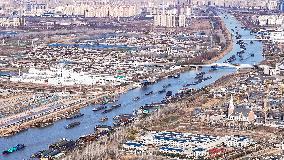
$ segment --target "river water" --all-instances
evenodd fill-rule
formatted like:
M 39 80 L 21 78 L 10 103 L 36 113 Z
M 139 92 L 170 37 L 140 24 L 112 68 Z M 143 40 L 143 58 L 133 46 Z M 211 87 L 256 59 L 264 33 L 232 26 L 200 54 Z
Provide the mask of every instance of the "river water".
M 122 107 L 118 108 L 107 114 L 101 114 L 101 112 L 93 112 L 92 110 L 95 106 L 88 106 L 80 110 L 86 115 L 75 120 L 74 121 L 80 121 L 81 125 L 72 129 L 67 130 L 63 127 L 73 121 L 69 120 L 61 120 L 49 127 L 41 129 L 34 128 L 11 137 L 4 138 L 0 138 L 0 151 L 7 149 L 20 143 L 24 143 L 27 147 L 23 150 L 16 152 L 4 157 L 5 156 L 0 155 L 0 160 L 14 160 L 29 159 L 30 156 L 37 151 L 47 149 L 49 144 L 53 143 L 62 138 L 72 139 L 76 139 L 83 135 L 89 134 L 93 132 L 94 128 L 97 124 L 101 124 L 99 121 L 100 118 L 105 116 L 109 117 L 109 121 L 105 122 L 105 124 L 112 125 L 112 117 L 120 114 L 129 113 L 133 113 L 133 111 L 143 105 L 153 102 L 160 102 L 165 96 L 165 94 L 157 94 L 156 92 L 162 89 L 162 86 L 171 83 L 171 87 L 167 88 L 175 93 L 186 84 L 194 81 L 195 74 L 200 71 L 189 71 L 181 74 L 180 79 L 164 79 L 144 89 L 134 89 L 120 96 L 117 103 L 121 103 Z M 263 47 L 261 42 L 255 41 L 251 45 L 248 40 L 245 53 L 243 54 L 244 60 L 238 59 L 232 63 L 257 64 L 263 60 L 262 53 L 262 49 Z M 191 87 L 198 89 L 214 82 L 223 76 L 237 71 L 233 68 L 219 69 L 215 71 L 208 73 L 209 68 L 204 68 L 201 70 L 206 72 L 206 77 L 210 75 L 213 78 Z M 227 27 L 234 36 L 236 34 L 231 30 L 238 31 L 244 39 L 254 38 L 254 36 L 250 35 L 250 31 L 241 29 L 241 24 L 232 16 L 228 15 L 228 18 L 225 18 L 225 15 L 221 15 Z M 239 46 L 235 44 L 237 40 L 234 37 L 234 46 L 232 51 L 216 62 L 223 62 L 228 58 L 241 50 Z M 155 94 L 148 96 L 144 94 L 148 92 L 153 90 Z M 137 96 L 141 97 L 141 99 L 134 102 L 132 99 Z M 254 57 L 249 56 L 251 53 L 255 53 Z

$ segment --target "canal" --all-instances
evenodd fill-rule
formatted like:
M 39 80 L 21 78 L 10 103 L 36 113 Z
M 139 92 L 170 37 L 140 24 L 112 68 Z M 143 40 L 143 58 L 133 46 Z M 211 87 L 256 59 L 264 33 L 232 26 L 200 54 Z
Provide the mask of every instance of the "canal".
M 14 153 L 4 157 L 0 155 L 0 160 L 12 160 L 29 159 L 30 156 L 37 151 L 47 149 L 49 144 L 53 143 L 62 138 L 72 139 L 76 139 L 83 135 L 89 134 L 94 131 L 94 126 L 102 123 L 98 120 L 106 115 L 110 120 L 104 123 L 105 124 L 112 125 L 112 117 L 125 113 L 131 113 L 140 106 L 154 102 L 160 102 L 165 96 L 165 94 L 157 94 L 157 91 L 161 90 L 162 86 L 170 83 L 172 85 L 166 89 L 174 92 L 175 93 L 186 84 L 194 81 L 195 73 L 202 71 L 206 72 L 207 76 L 211 76 L 213 78 L 191 87 L 198 89 L 214 82 L 223 76 L 237 71 L 233 68 L 219 69 L 212 72 L 208 72 L 209 68 L 203 68 L 202 70 L 196 71 L 189 71 L 181 74 L 180 79 L 164 79 L 144 89 L 134 89 L 120 96 L 117 103 L 122 103 L 121 107 L 106 114 L 102 114 L 99 112 L 93 112 L 92 110 L 95 106 L 88 106 L 80 110 L 86 115 L 75 120 L 74 121 L 80 121 L 81 125 L 72 129 L 67 130 L 63 127 L 73 121 L 71 120 L 61 120 L 49 127 L 40 129 L 34 128 L 28 130 L 11 137 L 3 138 L 0 139 L 0 151 L 7 149 L 20 143 L 24 143 L 27 147 L 23 150 Z M 262 56 L 262 43 L 254 40 L 254 43 L 247 43 L 245 53 L 243 54 L 244 60 L 237 59 L 232 63 L 255 64 L 260 62 L 264 59 Z M 241 29 L 241 24 L 231 15 L 226 16 L 222 14 L 221 15 L 229 31 L 234 35 L 236 31 L 245 39 L 255 38 L 251 35 L 249 30 Z M 234 46 L 232 51 L 216 62 L 223 62 L 231 56 L 234 55 L 241 50 L 240 46 L 236 44 L 236 40 L 234 37 Z M 144 94 L 150 91 L 154 91 L 154 95 L 146 96 Z M 132 99 L 138 95 L 141 99 L 134 102 Z M 254 52 L 254 57 L 250 56 Z

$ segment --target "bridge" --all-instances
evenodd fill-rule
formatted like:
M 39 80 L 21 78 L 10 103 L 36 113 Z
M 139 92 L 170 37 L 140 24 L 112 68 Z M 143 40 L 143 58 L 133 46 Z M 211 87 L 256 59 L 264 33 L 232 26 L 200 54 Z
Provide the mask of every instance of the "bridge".
M 236 40 L 250 41 L 266 41 L 279 42 L 284 42 L 284 38 L 282 39 L 265 39 L 261 38 L 259 39 L 253 38 L 249 38 L 247 39 L 238 39 Z
M 209 18 L 214 17 L 215 18 L 219 18 L 221 16 L 189 16 L 192 18 Z
M 263 39 L 249 38 L 246 38 L 242 39 L 238 39 L 236 40 L 249 41 L 270 41 L 272 39 Z
M 222 63 L 213 63 L 211 64 L 207 64 L 193 65 L 189 65 L 190 67 L 198 69 L 198 68 L 211 67 L 216 67 L 217 69 L 220 68 L 236 68 L 238 70 L 244 68 L 253 68 L 254 66 L 250 64 L 238 64 Z

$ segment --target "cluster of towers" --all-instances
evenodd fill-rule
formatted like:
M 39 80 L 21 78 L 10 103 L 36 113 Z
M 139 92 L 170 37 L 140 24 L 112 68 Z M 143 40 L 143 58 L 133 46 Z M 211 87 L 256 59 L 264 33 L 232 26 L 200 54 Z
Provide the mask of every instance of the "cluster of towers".
M 191 9 L 190 5 L 191 1 L 189 0 L 187 0 L 183 2 L 180 1 L 182 0 L 178 0 L 174 6 L 168 5 L 163 4 L 161 9 L 154 15 L 154 26 L 165 27 L 186 27 L 187 25 L 187 17 L 191 15 Z

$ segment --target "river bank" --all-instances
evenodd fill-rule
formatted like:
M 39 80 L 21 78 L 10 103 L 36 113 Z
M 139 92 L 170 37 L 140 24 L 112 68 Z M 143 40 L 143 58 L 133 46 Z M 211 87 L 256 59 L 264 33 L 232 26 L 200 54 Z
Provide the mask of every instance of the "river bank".
M 231 84 L 235 78 L 242 75 L 245 75 L 250 72 L 245 70 L 238 73 L 232 73 L 221 77 L 215 82 L 209 86 L 186 98 L 185 98 L 179 102 L 168 104 L 167 107 L 162 108 L 158 111 L 149 116 L 144 119 L 140 119 L 125 128 L 120 128 L 112 135 L 108 139 L 107 143 L 100 144 L 100 142 L 104 142 L 107 140 L 105 139 L 100 140 L 87 145 L 88 150 L 80 150 L 75 151 L 64 159 L 68 159 L 78 157 L 79 154 L 86 158 L 107 158 L 115 158 L 124 159 L 133 158 L 136 156 L 127 154 L 126 156 L 124 152 L 116 152 L 120 147 L 121 143 L 133 138 L 133 132 L 135 136 L 139 135 L 141 130 L 171 130 L 171 128 L 175 128 L 174 130 L 176 131 L 188 128 L 190 128 L 190 122 L 183 121 L 190 115 L 196 105 L 197 106 L 203 108 L 214 106 L 222 104 L 226 102 L 226 100 L 219 101 L 219 100 L 208 99 L 204 99 L 204 95 L 207 95 L 211 88 L 219 88 L 225 85 Z M 146 158 L 146 156 L 137 156 L 140 158 Z M 97 150 L 96 148 L 101 148 L 101 150 Z M 107 154 L 109 153 L 113 153 L 113 155 Z M 91 154 L 90 149 L 92 152 Z M 230 46 L 233 47 L 233 45 Z
M 26 122 L 21 123 L 16 125 L 12 125 L 7 128 L 0 128 L 0 137 L 8 137 L 27 130 L 36 124 L 41 123 L 47 122 L 51 122 L 51 124 L 56 123 L 56 121 L 62 120 L 63 119 L 75 113 L 81 112 L 80 111 L 80 109 L 87 106 L 91 104 L 99 104 L 101 103 L 100 99 L 104 97 L 108 97 L 112 99 L 114 99 L 120 95 L 128 91 L 133 88 L 128 88 L 131 86 L 127 86 L 125 87 L 121 87 L 113 92 L 105 93 L 101 93 L 97 95 L 93 96 L 94 98 L 89 97 L 83 98 L 79 95 L 76 99 L 75 96 L 72 100 L 74 101 L 68 100 L 66 102 L 62 102 L 64 106 L 69 106 L 69 107 L 62 109 L 58 111 L 54 110 L 54 112 L 44 116 L 32 119 Z M 6 119 L 12 118 L 16 118 L 25 117 L 30 113 L 24 113 L 24 115 L 13 116 L 11 117 L 6 117 Z M 44 108 L 44 105 L 43 107 L 40 108 Z
M 10 136 L 15 134 L 16 133 L 26 130 L 36 123 L 40 122 L 41 121 L 51 120 L 54 122 L 60 120 L 69 115 L 77 111 L 86 105 L 89 101 L 89 100 L 88 100 L 84 102 L 77 105 L 68 107 L 67 109 L 56 111 L 56 113 L 52 113 L 52 114 L 41 117 L 30 122 L 26 122 L 22 124 L 15 126 L 13 126 L 8 129 L 1 129 L 0 132 L 0 136 Z M 221 52 L 218 56 L 204 63 L 210 63 L 214 61 L 218 60 L 230 51 L 232 50 L 233 45 L 231 37 L 231 35 L 227 29 L 225 29 L 225 31 L 226 35 L 225 35 L 227 43 L 225 50 Z M 191 70 L 191 68 L 186 66 L 169 72 L 168 72 L 158 75 L 149 75 L 146 77 L 153 77 L 155 81 L 160 80 L 166 78 L 171 75 L 179 74 Z M 123 91 L 119 93 L 117 93 L 115 97 L 119 95 L 128 91 L 130 90 L 128 89 L 123 89 Z M 95 99 L 90 100 L 91 101 L 94 101 L 108 94 L 103 94 L 103 96 L 101 96 Z M 128 88 L 132 89 L 133 88 L 129 86 L 131 86 L 134 84 L 131 84 L 126 87 L 123 88 Z M 226 28 L 224 23 L 222 20 L 222 28 Z M 116 88 L 114 92 L 118 92 Z
M 24 157 L 28 157 L 32 154 L 40 150 L 46 149 L 49 144 L 53 143 L 59 139 L 63 137 L 69 139 L 77 139 L 81 136 L 90 134 L 94 132 L 93 128 L 96 125 L 102 124 L 109 125 L 113 125 L 112 117 L 122 114 L 132 114 L 134 110 L 138 109 L 141 106 L 148 104 L 162 101 L 165 97 L 165 94 L 157 94 L 158 91 L 161 90 L 164 85 L 170 84 L 172 85 L 166 89 L 169 91 L 173 91 L 173 94 L 177 93 L 184 85 L 193 82 L 197 72 L 205 71 L 207 76 L 212 76 L 212 79 L 203 82 L 199 84 L 191 87 L 198 89 L 203 88 L 212 83 L 225 75 L 235 72 L 235 69 L 231 68 L 223 69 L 219 69 L 210 73 L 209 70 L 211 68 L 204 68 L 199 70 L 187 72 L 181 74 L 179 79 L 169 78 L 163 79 L 145 88 L 132 90 L 120 96 L 117 103 L 121 104 L 123 106 L 121 108 L 107 114 L 96 113 L 92 112 L 94 106 L 92 105 L 81 109 L 81 113 L 86 114 L 79 120 L 82 122 L 80 126 L 71 130 L 61 130 L 68 122 L 64 120 L 59 121 L 52 126 L 42 129 L 30 129 L 27 131 L 9 138 L 5 139 L 0 139 L 0 143 L 5 145 L 0 147 L 0 149 L 4 149 L 9 147 L 16 143 L 24 143 L 28 146 L 25 150 L 13 154 L 8 158 L 15 159 L 20 159 Z M 102 123 L 98 122 L 101 117 L 107 117 L 110 119 L 106 122 Z M 254 59 L 258 59 L 258 55 L 253 58 L 251 58 L 245 61 L 247 63 L 253 63 Z M 233 23 L 233 28 L 235 23 L 234 19 L 230 19 L 225 23 L 228 24 Z M 233 49 L 235 50 L 231 52 L 227 55 L 230 56 L 236 53 L 238 49 Z M 140 100 L 135 102 L 131 99 L 138 96 L 139 96 Z M 144 95 L 151 91 L 155 93 L 150 96 Z M 43 136 L 42 135 L 43 132 L 50 133 Z M 223 57 L 221 60 L 227 59 L 227 57 Z M 26 142 L 22 141 L 27 139 L 30 140 Z M 250 47 L 254 48 L 256 46 L 252 45 Z M 59 130 L 62 132 L 55 132 Z
M 233 40 L 232 35 L 226 26 L 223 20 L 221 20 L 221 25 L 224 30 L 225 34 L 224 32 L 226 40 L 226 47 L 215 57 L 210 60 L 206 61 L 205 64 L 209 64 L 213 63 L 217 61 L 223 57 L 231 51 L 232 51 L 234 44 L 233 45 Z
M 199 90 L 195 93 L 189 96 L 187 96 L 179 100 L 168 104 L 157 111 L 145 117 L 141 117 L 137 118 L 134 122 L 128 125 L 115 128 L 115 131 L 107 137 L 103 137 L 99 139 L 94 141 L 90 141 L 81 147 L 66 156 L 65 160 L 72 159 L 80 157 L 80 160 L 91 158 L 100 159 L 126 159 L 124 160 L 139 158 L 146 158 L 163 159 L 163 157 L 157 157 L 153 155 L 142 155 L 138 156 L 134 154 L 125 153 L 120 151 L 121 144 L 142 134 L 147 131 L 160 131 L 162 130 L 179 132 L 186 131 L 190 128 L 192 129 L 192 133 L 200 134 L 200 133 L 213 135 L 213 131 L 203 131 L 202 128 L 199 129 L 191 127 L 194 125 L 188 119 L 191 115 L 194 110 L 197 106 L 203 109 L 206 108 L 222 104 L 226 101 L 222 100 L 217 100 L 217 101 L 203 97 L 212 89 L 215 88 L 219 88 L 225 85 L 229 85 L 233 82 L 236 77 L 243 75 L 248 73 L 246 72 L 241 73 L 235 73 L 221 77 L 221 78 L 212 84 L 204 88 Z M 220 135 L 220 130 L 219 133 L 214 131 L 214 135 Z

